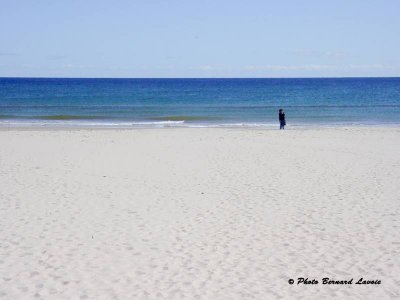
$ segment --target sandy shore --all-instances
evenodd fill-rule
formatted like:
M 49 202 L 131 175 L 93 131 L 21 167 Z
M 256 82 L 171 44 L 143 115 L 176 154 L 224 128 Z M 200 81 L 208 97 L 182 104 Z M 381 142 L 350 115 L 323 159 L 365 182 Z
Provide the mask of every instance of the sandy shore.
M 400 128 L 343 128 L 337 129 L 294 130 L 186 129 L 95 130 L 0 130 L 0 299 L 291 299 L 400 299 Z M 324 276 L 336 280 L 353 280 L 353 285 L 322 285 Z M 296 285 L 299 277 L 318 280 L 320 284 Z M 361 277 L 367 280 L 381 280 L 379 285 L 355 285 Z M 292 286 L 288 282 L 290 278 L 296 280 Z

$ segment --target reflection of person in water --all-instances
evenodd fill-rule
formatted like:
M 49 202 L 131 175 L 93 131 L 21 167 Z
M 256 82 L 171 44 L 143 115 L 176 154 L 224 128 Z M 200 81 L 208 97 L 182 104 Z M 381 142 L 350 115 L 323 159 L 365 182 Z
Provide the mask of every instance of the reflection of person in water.
M 280 129 L 284 129 L 284 127 L 286 124 L 285 115 L 285 111 L 284 113 L 283 109 L 279 109 L 279 115 Z

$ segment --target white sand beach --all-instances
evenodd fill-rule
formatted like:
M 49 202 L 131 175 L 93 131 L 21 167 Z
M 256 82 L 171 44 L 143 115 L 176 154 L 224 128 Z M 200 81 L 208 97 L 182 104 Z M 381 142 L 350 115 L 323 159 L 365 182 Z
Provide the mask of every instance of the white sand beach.
M 332 299 L 400 299 L 400 128 L 353 128 L 278 130 L 194 128 L 110 130 L 66 129 L 0 129 L 0 299 Z M 324 276 L 334 280 L 354 280 L 352 285 L 322 285 Z M 296 284 L 299 277 L 319 280 L 318 284 Z M 356 285 L 360 278 L 367 280 L 380 280 L 382 284 Z

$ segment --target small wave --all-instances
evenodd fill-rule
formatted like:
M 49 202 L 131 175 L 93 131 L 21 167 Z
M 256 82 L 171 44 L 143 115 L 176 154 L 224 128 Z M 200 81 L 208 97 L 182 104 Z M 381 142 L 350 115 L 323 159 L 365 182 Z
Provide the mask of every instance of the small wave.
M 182 126 L 184 123 L 184 121 L 162 121 L 150 122 L 140 121 L 126 122 L 122 121 L 118 122 L 108 121 L 103 121 L 103 120 L 95 122 L 95 121 L 79 119 L 47 120 L 33 119 L 27 120 L 23 120 L 14 119 L 10 120 L 4 120 L 0 121 L 0 127 L 4 126 L 9 127 L 68 127 L 97 128 L 134 128 L 136 127 L 141 128 L 173 127 L 178 126 Z
M 149 118 L 149 120 L 164 121 L 203 121 L 218 120 L 221 118 L 209 116 L 187 116 L 183 115 L 181 116 L 169 116 L 153 117 Z
M 103 119 L 106 117 L 98 116 L 93 116 L 75 115 L 47 115 L 43 116 L 39 116 L 31 117 L 35 119 L 46 120 L 86 120 L 99 119 Z
M 12 119 L 17 117 L 13 115 L 0 115 L 0 119 Z
M 110 117 L 101 116 L 83 115 L 42 115 L 38 116 L 32 115 L 28 116 L 24 115 L 0 115 L 0 119 L 17 119 L 15 120 L 21 119 L 42 120 L 47 120 L 51 121 L 51 120 L 55 121 L 60 120 L 85 120 L 102 119 L 106 119 L 106 118 L 110 119 Z
M 186 121 L 182 120 L 176 120 L 178 121 L 170 120 L 165 120 L 167 121 L 163 121 L 147 122 L 146 121 L 140 122 L 130 122 L 130 124 L 135 125 L 167 125 L 182 124 Z

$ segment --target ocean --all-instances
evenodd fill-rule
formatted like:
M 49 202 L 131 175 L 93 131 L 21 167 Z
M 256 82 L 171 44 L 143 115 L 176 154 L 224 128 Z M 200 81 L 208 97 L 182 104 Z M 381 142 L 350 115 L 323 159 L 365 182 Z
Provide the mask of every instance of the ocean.
M 278 123 L 278 110 L 281 108 L 285 110 L 288 127 L 311 126 L 400 125 L 400 78 L 334 78 L 248 79 L 89 79 L 33 78 L 0 78 L 0 126 L 72 126 L 95 127 L 172 127 L 276 127 Z

